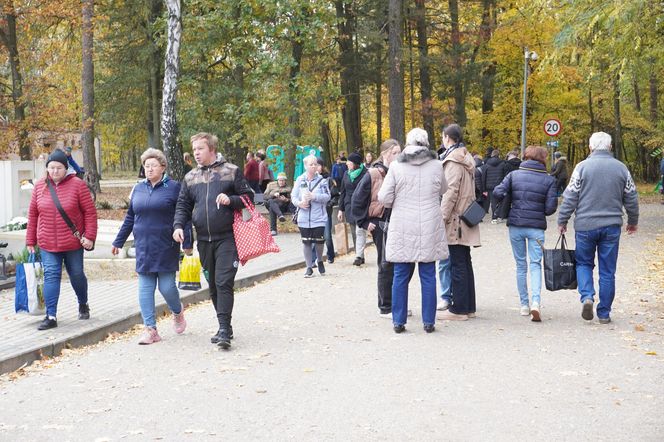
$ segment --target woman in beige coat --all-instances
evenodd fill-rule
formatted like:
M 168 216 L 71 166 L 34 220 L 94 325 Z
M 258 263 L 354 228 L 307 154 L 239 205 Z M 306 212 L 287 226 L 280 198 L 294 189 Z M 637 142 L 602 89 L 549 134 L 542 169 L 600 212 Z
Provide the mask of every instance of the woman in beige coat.
M 430 333 L 435 330 L 436 292 L 435 261 L 448 258 L 447 244 L 439 205 L 440 199 L 447 189 L 447 185 L 441 163 L 429 148 L 427 131 L 416 127 L 408 133 L 404 151 L 391 165 L 378 194 L 378 200 L 391 210 L 385 253 L 387 261 L 394 263 L 394 271 L 392 291 L 392 318 L 395 333 L 404 332 L 408 308 L 408 286 L 417 262 L 422 292 L 422 316 L 425 332 Z
M 451 265 L 452 282 L 451 286 L 452 296 L 452 304 L 447 311 L 441 313 L 441 319 L 454 320 L 466 320 L 470 317 L 474 317 L 476 309 L 474 275 L 469 247 L 480 247 L 480 234 L 478 225 L 471 227 L 464 223 L 460 217 L 475 199 L 475 162 L 463 143 L 463 136 L 461 128 L 456 124 L 451 124 L 443 130 L 443 142 L 447 149 L 442 160 L 445 174 L 449 187 L 442 200 L 441 209 L 445 225 Z

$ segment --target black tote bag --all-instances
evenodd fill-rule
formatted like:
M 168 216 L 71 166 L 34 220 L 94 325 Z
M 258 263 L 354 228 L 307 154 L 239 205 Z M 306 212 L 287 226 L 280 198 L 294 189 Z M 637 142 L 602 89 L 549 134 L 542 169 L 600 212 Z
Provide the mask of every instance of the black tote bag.
M 568 289 L 572 290 L 577 288 L 576 264 L 575 257 L 575 251 L 567 248 L 565 235 L 561 234 L 554 248 L 552 249 L 545 249 L 543 244 L 539 243 L 543 250 L 544 266 L 544 276 L 546 289 L 550 291 L 555 291 Z M 560 243 L 560 248 L 557 247 Z

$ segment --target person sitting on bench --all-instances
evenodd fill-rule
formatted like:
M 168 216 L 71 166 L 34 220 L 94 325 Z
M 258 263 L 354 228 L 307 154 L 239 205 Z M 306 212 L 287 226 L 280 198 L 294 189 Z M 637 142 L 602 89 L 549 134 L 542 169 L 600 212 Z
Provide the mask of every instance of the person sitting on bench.
M 277 177 L 277 180 L 269 183 L 264 193 L 264 198 L 265 204 L 268 209 L 270 217 L 271 232 L 272 236 L 277 236 L 277 218 L 281 222 L 285 222 L 284 212 L 292 212 L 291 207 L 291 194 L 292 188 L 286 184 L 286 173 L 280 172 Z

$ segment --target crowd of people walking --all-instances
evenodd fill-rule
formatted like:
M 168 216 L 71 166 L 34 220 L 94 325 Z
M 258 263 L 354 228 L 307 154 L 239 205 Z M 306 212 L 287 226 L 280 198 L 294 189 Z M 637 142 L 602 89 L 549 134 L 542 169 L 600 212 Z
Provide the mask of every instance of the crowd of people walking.
M 190 139 L 195 164 L 180 183 L 168 177 L 166 156 L 159 150 L 147 149 L 140 158 L 145 177 L 134 186 L 126 215 L 111 249 L 116 255 L 132 232 L 135 240 L 139 303 L 145 330 L 138 343 L 149 345 L 161 341 L 156 327 L 154 294 L 157 286 L 171 312 L 176 333 L 184 332 L 187 325 L 175 280 L 181 254 L 192 255 L 195 242 L 206 277 L 218 327 L 210 342 L 228 350 L 233 336 L 234 281 L 239 264 L 237 239 L 233 231 L 234 213 L 244 208 L 246 199 L 262 196 L 269 214 L 271 235 L 278 235 L 278 225 L 290 213 L 299 230 L 306 267 L 304 278 L 326 274 L 326 265 L 334 262 L 333 224 L 348 222 L 355 251 L 354 266 L 364 266 L 366 241 L 370 234 L 377 251 L 376 299 L 379 315 L 390 319 L 395 333 L 404 333 L 408 319 L 409 283 L 417 266 L 421 287 L 421 319 L 425 333 L 435 332 L 435 319 L 465 321 L 476 317 L 477 307 L 472 250 L 481 246 L 479 225 L 486 211 L 494 225 L 505 221 L 516 266 L 515 283 L 521 314 L 539 323 L 542 318 L 542 253 L 548 217 L 558 209 L 560 192 L 563 197 L 557 220 L 559 233 L 564 234 L 573 212 L 576 241 L 576 268 L 583 318 L 590 321 L 594 316 L 595 289 L 592 282 L 595 254 L 599 264 L 599 302 L 596 312 L 600 323 L 608 323 L 615 294 L 615 272 L 624 209 L 627 213 L 627 234 L 635 233 L 638 225 L 638 197 L 629 170 L 611 154 L 611 136 L 602 132 L 593 134 L 589 142 L 590 156 L 575 167 L 568 181 L 566 158 L 557 152 L 551 172 L 547 171 L 547 148 L 529 145 L 522 159 L 516 149 L 501 159 L 498 149 L 488 149 L 484 159 L 467 149 L 461 127 L 451 123 L 442 131 L 442 144 L 437 151 L 432 147 L 426 131 L 416 127 L 407 134 L 404 148 L 394 138 L 381 143 L 379 156 L 340 153 L 329 172 L 323 160 L 313 155 L 304 157 L 304 171 L 290 187 L 284 172 L 274 177 L 261 153 L 249 153 L 243 169 L 227 161 L 218 151 L 217 136 L 201 132 Z M 83 250 L 94 248 L 97 226 L 96 210 L 84 182 L 75 176 L 64 153 L 56 149 L 47 160 L 46 176 L 35 185 L 30 206 L 26 244 L 31 253 L 38 244 L 44 261 L 46 316 L 39 326 L 40 330 L 56 327 L 61 268 L 64 263 L 79 301 L 79 319 L 90 318 L 86 279 L 83 269 Z

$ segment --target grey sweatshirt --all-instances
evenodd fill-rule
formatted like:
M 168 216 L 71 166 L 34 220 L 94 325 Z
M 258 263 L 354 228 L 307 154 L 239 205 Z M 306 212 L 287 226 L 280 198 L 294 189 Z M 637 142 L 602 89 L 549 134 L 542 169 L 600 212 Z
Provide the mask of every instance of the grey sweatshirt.
M 626 166 L 612 156 L 611 151 L 593 151 L 590 156 L 575 167 L 568 185 L 563 194 L 564 200 L 559 210 L 558 225 L 566 224 L 574 211 L 575 212 L 574 229 L 578 231 L 587 231 L 605 227 L 623 224 L 623 205 L 627 213 L 627 224 L 637 226 L 639 214 L 638 197 L 635 184 Z

